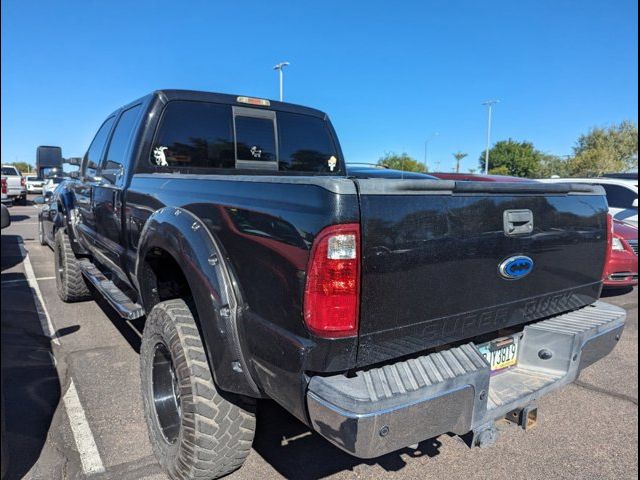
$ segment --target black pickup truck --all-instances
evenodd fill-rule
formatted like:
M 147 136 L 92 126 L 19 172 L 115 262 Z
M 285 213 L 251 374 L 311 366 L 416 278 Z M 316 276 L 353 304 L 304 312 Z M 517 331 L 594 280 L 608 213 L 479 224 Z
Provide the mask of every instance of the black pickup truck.
M 457 182 L 370 168 L 348 169 L 328 116 L 314 109 L 257 98 L 163 89 L 116 110 L 103 122 L 83 159 L 76 180 L 65 182 L 57 194 L 46 240 L 54 247 L 59 297 L 68 302 L 90 299 L 93 290 L 102 295 L 125 320 L 145 319 L 140 356 L 143 401 L 151 441 L 158 460 L 173 479 L 216 478 L 240 467 L 250 450 L 254 433 L 256 399 L 271 398 L 336 446 L 359 458 L 372 458 L 447 432 L 464 436 L 472 445 L 487 446 L 496 438 L 495 421 L 506 417 L 525 427 L 535 422 L 537 398 L 576 379 L 580 370 L 609 353 L 621 336 L 626 312 L 598 300 L 611 230 L 602 188 L 576 184 L 498 183 Z

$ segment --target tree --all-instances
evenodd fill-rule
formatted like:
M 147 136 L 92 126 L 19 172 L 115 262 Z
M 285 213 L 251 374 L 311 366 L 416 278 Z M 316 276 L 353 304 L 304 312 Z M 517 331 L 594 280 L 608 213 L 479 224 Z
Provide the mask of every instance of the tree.
M 378 160 L 377 165 L 398 170 L 425 173 L 427 170 L 424 165 L 411 157 L 407 153 L 397 154 L 388 152 Z
M 21 173 L 26 173 L 33 172 L 35 168 L 34 167 L 33 165 L 29 164 L 26 162 L 14 162 L 9 164 L 12 165 L 16 167 Z
M 493 174 L 508 175 L 523 177 L 530 177 L 534 176 L 541 159 L 542 153 L 535 149 L 532 143 L 524 141 L 520 142 L 510 139 L 497 142 L 489 151 L 489 173 Z M 480 154 L 479 163 L 480 170 L 484 170 L 485 156 L 485 150 Z
M 637 166 L 638 144 L 638 125 L 630 121 L 624 121 L 619 124 L 615 124 L 605 128 L 599 127 L 594 127 L 586 134 L 580 135 L 574 147 L 574 156 L 568 162 L 568 173 L 573 176 L 599 176 L 604 173 L 621 172 Z
M 561 157 L 549 154 L 540 154 L 540 161 L 534 175 L 537 178 L 549 178 L 553 176 L 565 177 L 569 175 L 569 162 Z
M 453 154 L 453 155 L 456 160 L 456 168 L 455 172 L 458 173 L 459 173 L 460 168 L 460 164 L 461 160 L 467 156 L 469 155 L 460 151 Z

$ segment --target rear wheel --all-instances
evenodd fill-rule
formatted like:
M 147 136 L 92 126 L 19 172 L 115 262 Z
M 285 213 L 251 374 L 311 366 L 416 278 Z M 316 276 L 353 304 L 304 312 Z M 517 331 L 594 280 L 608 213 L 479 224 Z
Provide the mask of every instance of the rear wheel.
M 220 392 L 215 385 L 194 317 L 188 305 L 180 298 L 159 303 L 152 310 L 146 320 L 140 353 L 142 390 L 144 409 L 150 439 L 156 458 L 172 479 L 213 479 L 221 477 L 239 468 L 250 451 L 255 429 L 255 415 L 253 406 L 245 403 L 239 398 Z
M 91 295 L 81 271 L 79 263 L 80 261 L 75 255 L 73 251 L 67 235 L 61 228 L 55 232 L 55 239 L 54 252 L 56 272 L 56 284 L 59 297 L 65 302 L 76 302 L 91 299 Z

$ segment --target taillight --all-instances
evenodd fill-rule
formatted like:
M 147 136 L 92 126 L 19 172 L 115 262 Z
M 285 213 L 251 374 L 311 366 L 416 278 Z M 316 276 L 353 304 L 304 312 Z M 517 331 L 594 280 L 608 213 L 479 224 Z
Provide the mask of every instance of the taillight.
M 21 177 L 21 182 L 20 182 L 23 187 L 26 185 L 26 179 L 23 177 Z
M 7 180 L 4 178 L 2 178 L 1 181 L 1 191 L 3 194 L 7 194 Z
M 312 247 L 307 272 L 307 277 L 304 298 L 304 320 L 309 330 L 318 336 L 331 338 L 353 336 L 357 334 L 358 324 L 360 269 L 360 224 L 343 224 L 328 227 L 321 231 L 316 238 Z
M 606 251 L 602 273 L 602 278 L 604 279 L 607 270 L 607 266 L 610 260 L 612 254 L 613 232 L 613 219 L 611 214 L 607 213 L 606 219 L 607 241 L 606 247 Z

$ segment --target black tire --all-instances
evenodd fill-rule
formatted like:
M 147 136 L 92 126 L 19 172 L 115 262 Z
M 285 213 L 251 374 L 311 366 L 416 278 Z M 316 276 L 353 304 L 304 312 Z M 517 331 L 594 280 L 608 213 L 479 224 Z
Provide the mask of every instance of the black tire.
M 25 195 L 20 197 L 17 200 L 17 204 L 22 206 L 26 206 L 27 204 L 27 196 Z
M 242 466 L 251 449 L 256 424 L 254 407 L 231 395 L 221 393 L 215 386 L 196 323 L 190 308 L 184 300 L 176 299 L 158 303 L 147 317 L 143 334 L 140 355 L 143 405 L 151 444 L 157 460 L 172 479 L 215 479 L 228 474 Z
M 69 303 L 92 299 L 92 297 L 80 269 L 79 261 L 76 257 L 73 251 L 68 237 L 62 229 L 58 229 L 55 234 L 55 241 L 54 252 L 56 272 L 56 283 L 58 295 L 62 301 Z
M 47 244 L 44 233 L 44 229 L 42 220 L 39 215 L 38 220 L 38 240 L 41 246 L 42 245 L 47 245 Z

